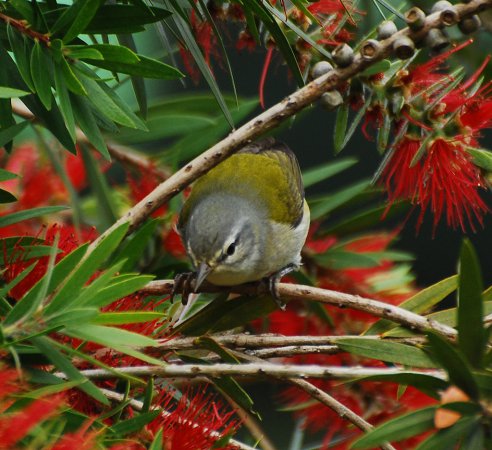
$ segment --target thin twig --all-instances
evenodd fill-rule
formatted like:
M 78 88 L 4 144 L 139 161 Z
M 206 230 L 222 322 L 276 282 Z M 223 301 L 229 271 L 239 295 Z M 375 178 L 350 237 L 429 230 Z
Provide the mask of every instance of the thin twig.
M 360 54 L 356 55 L 352 64 L 345 68 L 337 68 L 321 76 L 268 109 L 230 134 L 225 138 L 197 157 L 162 183 L 130 210 L 90 245 L 90 252 L 94 249 L 102 239 L 124 223 L 130 223 L 129 232 L 133 231 L 151 215 L 155 210 L 168 201 L 192 182 L 238 150 L 256 139 L 319 99 L 323 93 L 337 88 L 348 80 L 361 73 L 367 68 L 392 55 L 395 41 L 407 36 L 419 43 L 432 28 L 444 28 L 446 24 L 441 16 L 441 12 L 436 12 L 426 17 L 423 27 L 417 31 L 406 28 L 399 31 L 387 39 L 381 41 L 377 53 L 369 60 L 363 58 Z M 461 18 L 483 11 L 492 7 L 492 0 L 473 0 L 468 3 L 455 4 L 453 8 Z
M 446 380 L 445 371 L 435 370 L 404 370 L 397 368 L 377 368 L 358 366 L 345 367 L 335 366 L 276 364 L 262 361 L 261 363 L 239 364 L 230 364 L 224 363 L 211 365 L 201 364 L 169 364 L 161 366 L 138 366 L 115 368 L 114 370 L 96 369 L 80 370 L 81 374 L 90 379 L 103 379 L 114 378 L 116 374 L 140 376 L 178 377 L 191 378 L 199 376 L 213 377 L 232 376 L 271 376 L 279 378 L 293 378 L 302 379 L 306 378 L 337 379 L 347 380 L 365 377 L 385 375 L 395 375 L 403 373 L 423 374 Z M 56 376 L 66 379 L 66 374 L 57 371 Z
M 126 397 L 125 395 L 105 388 L 100 388 L 100 390 L 108 399 L 119 402 L 127 402 L 134 410 L 139 411 L 143 411 L 143 402 L 135 399 Z M 230 439 L 229 443 L 238 447 L 239 450 L 258 450 L 234 439 Z M 155 406 L 151 406 L 150 410 L 157 410 L 161 411 L 161 415 L 165 417 L 169 416 L 171 413 L 161 408 Z M 223 436 L 221 434 L 215 431 L 211 430 L 210 435 L 217 438 L 221 438 Z
M 350 308 L 393 321 L 413 330 L 422 332 L 433 330 L 451 339 L 455 339 L 457 333 L 455 329 L 429 318 L 384 302 L 355 295 L 308 286 L 284 283 L 279 283 L 276 288 L 280 298 L 285 301 L 291 300 L 314 301 L 329 304 L 341 308 Z M 170 294 L 174 285 L 174 280 L 160 280 L 151 282 L 141 291 L 150 294 Z M 263 287 L 249 284 L 229 287 L 225 290 L 237 293 L 254 293 Z M 225 289 L 209 284 L 203 284 L 203 290 L 207 292 L 223 291 Z
M 301 346 L 306 347 L 331 346 L 335 346 L 338 340 L 347 338 L 354 339 L 366 339 L 383 340 L 381 336 L 371 335 L 364 336 L 356 335 L 330 336 L 288 336 L 273 334 L 266 334 L 252 335 L 244 333 L 220 335 L 207 335 L 207 338 L 212 339 L 221 345 L 248 349 L 253 348 L 258 348 L 262 349 L 270 347 L 278 348 L 283 347 Z M 164 339 L 158 340 L 158 348 L 168 350 L 196 349 L 199 344 L 200 338 L 194 337 L 179 337 L 181 338 Z M 383 339 L 411 345 L 417 345 L 426 341 L 423 337 L 408 338 L 396 338 L 391 337 Z

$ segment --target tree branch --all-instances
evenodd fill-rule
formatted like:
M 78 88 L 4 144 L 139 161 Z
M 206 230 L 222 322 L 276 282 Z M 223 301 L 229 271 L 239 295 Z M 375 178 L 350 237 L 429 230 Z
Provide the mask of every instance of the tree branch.
M 152 212 L 168 201 L 192 182 L 248 143 L 253 141 L 319 99 L 323 93 L 337 88 L 351 78 L 361 73 L 367 68 L 392 55 L 395 41 L 404 37 L 409 37 L 416 42 L 420 42 L 432 28 L 442 28 L 448 25 L 440 12 L 436 12 L 426 17 L 423 26 L 418 30 L 412 30 L 407 27 L 397 32 L 387 39 L 381 41 L 376 52 L 369 58 L 358 53 L 351 65 L 345 68 L 337 68 L 317 78 L 234 131 L 221 141 L 197 157 L 161 184 L 131 209 L 96 240 L 91 245 L 89 250 L 93 250 L 101 240 L 115 229 L 124 223 L 130 223 L 129 232 L 134 230 L 149 217 Z M 463 3 L 452 6 L 457 15 L 461 18 L 483 11 L 492 7 L 492 0 L 472 0 L 468 3 Z
M 315 301 L 332 305 L 341 308 L 350 308 L 368 313 L 372 315 L 390 320 L 413 330 L 424 332 L 431 329 L 451 339 L 458 335 L 455 329 L 429 318 L 381 301 L 325 289 L 302 285 L 279 283 L 276 288 L 280 298 L 285 301 L 291 300 L 310 301 Z M 228 291 L 236 293 L 258 293 L 263 286 L 250 284 L 223 288 L 204 283 L 202 292 L 209 292 Z M 171 293 L 174 284 L 174 280 L 161 280 L 150 282 L 141 292 L 154 295 Z
M 224 363 L 211 365 L 201 364 L 169 364 L 161 366 L 136 366 L 116 368 L 114 370 L 96 369 L 80 370 L 81 374 L 90 379 L 104 379 L 113 378 L 118 374 L 140 376 L 157 376 L 165 378 L 174 377 L 193 378 L 199 376 L 213 377 L 232 376 L 271 376 L 279 378 L 292 378 L 296 379 L 311 378 L 348 380 L 365 377 L 383 375 L 392 375 L 404 373 L 423 374 L 446 380 L 445 371 L 435 370 L 408 371 L 397 368 L 377 368 L 358 366 L 345 367 L 333 366 L 277 364 L 262 361 L 261 363 L 236 364 L 228 364 Z M 66 375 L 58 371 L 55 376 L 66 379 Z

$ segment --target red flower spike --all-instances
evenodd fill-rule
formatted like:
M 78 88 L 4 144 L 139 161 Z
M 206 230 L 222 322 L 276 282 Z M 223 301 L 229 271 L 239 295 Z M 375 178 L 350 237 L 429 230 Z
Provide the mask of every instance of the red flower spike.
M 446 216 L 447 224 L 455 228 L 460 227 L 464 232 L 467 222 L 473 232 L 476 224 L 483 225 L 483 216 L 490 210 L 480 196 L 479 189 L 484 187 L 485 182 L 479 170 L 473 163 L 469 154 L 465 149 L 465 144 L 460 140 L 451 141 L 440 138 L 431 143 L 426 153 L 414 167 L 410 167 L 410 163 L 421 145 L 420 141 L 407 136 L 398 145 L 382 173 L 380 183 L 385 185 L 388 195 L 390 205 L 398 199 L 404 198 L 420 206 L 421 210 L 418 221 L 417 228 L 421 226 L 426 211 L 430 209 L 434 216 L 434 229 L 442 216 Z
M 273 52 L 273 46 L 270 46 L 267 51 L 267 52 L 261 75 L 259 87 L 259 96 L 260 104 L 263 109 L 265 109 L 264 94 L 264 88 L 268 69 L 270 65 Z
M 29 406 L 11 415 L 4 414 L 0 421 L 0 449 L 7 449 L 11 448 L 20 440 L 29 433 L 29 431 L 37 425 L 55 414 L 56 410 L 60 407 L 63 401 L 63 396 L 59 395 L 48 398 L 42 398 L 34 400 Z
M 164 445 L 165 450 L 207 450 L 214 448 L 214 444 L 222 437 L 231 433 L 238 427 L 239 422 L 232 418 L 233 412 L 226 412 L 221 404 L 216 402 L 202 390 L 196 393 L 185 392 L 176 403 L 172 392 L 162 391 L 155 404 L 165 411 L 146 427 L 155 435 L 159 429 L 163 429 Z M 231 445 L 225 445 L 222 450 L 234 450 L 237 446 Z

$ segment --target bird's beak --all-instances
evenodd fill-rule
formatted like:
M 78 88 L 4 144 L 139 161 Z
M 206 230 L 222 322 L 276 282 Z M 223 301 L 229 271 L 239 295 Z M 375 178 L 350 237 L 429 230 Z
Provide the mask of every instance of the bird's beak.
M 199 266 L 196 273 L 195 290 L 194 288 L 195 292 L 196 292 L 212 270 L 212 269 L 209 265 L 204 262 L 201 262 Z

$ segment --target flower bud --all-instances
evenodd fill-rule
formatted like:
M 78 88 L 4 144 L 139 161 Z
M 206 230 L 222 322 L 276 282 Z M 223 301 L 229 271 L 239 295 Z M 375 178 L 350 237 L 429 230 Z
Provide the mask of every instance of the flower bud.
M 415 49 L 415 44 L 410 38 L 406 36 L 402 36 L 395 40 L 393 44 L 393 49 L 397 57 L 401 59 L 407 59 L 413 56 Z
M 388 38 L 395 34 L 398 31 L 396 26 L 394 22 L 392 21 L 384 21 L 378 26 L 377 31 L 377 36 L 379 40 L 383 40 Z
M 336 64 L 340 67 L 347 67 L 353 62 L 354 58 L 354 53 L 351 47 L 348 44 L 344 43 L 337 46 L 332 52 L 332 56 Z
M 333 69 L 333 68 L 332 64 L 327 61 L 322 60 L 316 63 L 311 70 L 311 75 L 313 79 L 321 76 L 327 73 L 331 70 Z
M 421 9 L 417 7 L 413 7 L 405 13 L 405 18 L 406 22 L 410 29 L 415 31 L 420 29 L 424 26 L 425 22 L 426 15 Z
M 363 41 L 360 51 L 362 58 L 367 61 L 371 61 L 376 58 L 379 54 L 381 50 L 381 45 L 377 40 L 373 39 L 370 39 L 364 42 Z
M 467 17 L 460 21 L 458 25 L 458 26 L 460 30 L 463 34 L 470 34 L 476 32 L 480 27 L 482 23 L 478 15 L 474 15 Z
M 439 29 L 435 28 L 430 30 L 425 38 L 425 45 L 429 47 L 433 52 L 437 53 L 441 51 L 447 47 L 450 43 L 448 38 L 444 32 Z
M 335 90 L 330 91 L 326 92 L 320 97 L 320 102 L 323 108 L 330 111 L 343 104 L 343 98 L 339 91 Z

